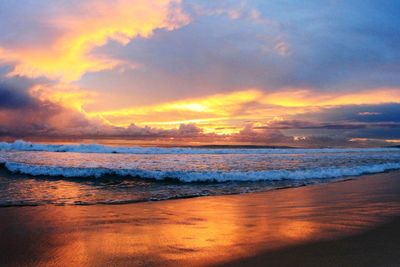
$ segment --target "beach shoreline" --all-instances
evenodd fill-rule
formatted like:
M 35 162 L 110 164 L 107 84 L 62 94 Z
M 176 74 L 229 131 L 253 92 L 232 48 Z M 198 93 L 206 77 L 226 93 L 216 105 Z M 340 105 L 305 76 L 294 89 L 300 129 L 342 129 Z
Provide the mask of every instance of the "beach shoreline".
M 378 173 L 338 182 L 316 184 L 308 186 L 237 195 L 215 196 L 120 205 L 66 206 L 6 207 L 0 208 L 0 266 L 63 266 L 67 265 L 82 266 L 174 266 L 179 265 L 208 266 L 217 265 L 237 266 L 260 265 L 270 260 L 272 266 L 292 266 L 296 263 L 306 266 L 335 266 L 337 262 L 345 266 L 365 266 L 366 260 L 375 265 L 394 266 L 400 259 L 394 254 L 400 247 L 398 240 L 400 207 L 400 172 Z M 359 241 L 361 245 L 357 252 L 346 254 L 339 248 L 344 245 L 353 250 Z M 316 252 L 323 247 L 327 257 L 321 252 Z

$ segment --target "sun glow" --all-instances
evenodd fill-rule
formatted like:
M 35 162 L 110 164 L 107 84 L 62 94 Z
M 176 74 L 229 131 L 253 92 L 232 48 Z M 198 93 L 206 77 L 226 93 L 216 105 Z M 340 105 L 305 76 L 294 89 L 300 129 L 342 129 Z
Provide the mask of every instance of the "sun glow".
M 356 94 L 316 94 L 311 90 L 288 90 L 270 93 L 255 89 L 250 89 L 226 94 L 219 94 L 197 98 L 169 102 L 157 105 L 143 106 L 118 110 L 102 111 L 85 111 L 88 117 L 100 117 L 112 125 L 126 127 L 133 123 L 143 126 L 150 126 L 168 129 L 175 128 L 181 124 L 195 123 L 206 132 L 214 132 L 218 134 L 230 134 L 239 132 L 245 123 L 249 123 L 262 125 L 278 118 L 282 120 L 288 116 L 341 105 L 354 104 L 362 105 L 367 104 L 396 102 L 400 102 L 400 92 L 395 89 L 380 89 L 360 92 Z

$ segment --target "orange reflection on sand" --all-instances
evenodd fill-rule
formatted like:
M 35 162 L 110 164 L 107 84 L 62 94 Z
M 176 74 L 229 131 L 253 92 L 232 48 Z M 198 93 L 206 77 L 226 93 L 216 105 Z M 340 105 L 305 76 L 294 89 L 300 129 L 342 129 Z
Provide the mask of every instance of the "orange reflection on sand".
M 220 263 L 255 254 L 259 252 L 300 243 L 341 236 L 362 230 L 383 220 L 387 216 L 400 213 L 399 185 L 396 172 L 372 176 L 358 180 L 262 193 L 245 195 L 210 197 L 125 205 L 91 206 L 66 206 L 62 207 L 50 206 L 4 209 L 0 215 L 2 226 L 15 225 L 0 229 L 3 238 L 10 241 L 6 249 L 10 248 L 16 256 L 23 252 L 31 254 L 18 260 L 29 266 L 30 260 L 41 266 L 135 266 L 139 265 L 152 266 L 201 265 Z M 27 233 L 24 237 L 13 233 L 13 229 Z M 29 240 L 14 240 L 17 236 Z
M 313 229 L 314 223 L 309 221 L 291 221 L 293 222 L 289 222 L 281 227 L 281 232 L 283 236 L 294 239 L 305 239 L 311 235 L 312 235 L 314 231 Z

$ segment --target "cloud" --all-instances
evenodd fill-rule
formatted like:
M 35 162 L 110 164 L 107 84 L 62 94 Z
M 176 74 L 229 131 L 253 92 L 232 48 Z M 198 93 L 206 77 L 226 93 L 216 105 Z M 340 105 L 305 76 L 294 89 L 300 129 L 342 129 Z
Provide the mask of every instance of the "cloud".
M 15 62 L 16 66 L 10 75 L 22 75 L 30 77 L 46 76 L 53 79 L 60 78 L 65 81 L 71 81 L 79 79 L 85 72 L 94 72 L 107 69 L 111 69 L 119 65 L 131 65 L 123 60 L 118 60 L 103 54 L 93 54 L 92 49 L 100 47 L 112 40 L 124 46 L 132 39 L 138 36 L 145 38 L 149 37 L 155 29 L 163 28 L 169 30 L 182 26 L 188 22 L 188 18 L 179 7 L 179 1 L 173 0 L 141 0 L 133 2 L 127 0 L 105 1 L 91 1 L 71 1 L 67 3 L 63 1 L 45 1 L 36 4 L 32 1 L 21 2 L 17 4 L 6 1 L 1 4 L 2 13 L 10 13 L 17 17 L 11 17 L 11 21 L 5 21 L 6 24 L 1 31 L 5 31 L 8 38 L 0 39 L 0 61 Z M 18 34 L 12 34 L 15 28 L 12 22 L 17 22 Z M 28 17 L 21 21 L 20 16 L 26 13 Z
M 275 145 L 287 145 L 292 143 L 293 138 L 288 136 L 283 135 L 279 130 L 275 129 L 264 128 L 260 129 L 261 128 L 254 128 L 252 124 L 247 124 L 238 134 L 234 134 L 229 137 L 232 141 L 239 142 L 249 143 Z
M 12 85 L 5 84 L 0 82 L 0 110 L 9 109 L 22 109 L 30 107 L 34 107 L 36 105 L 36 101 L 25 92 L 20 90 Z
M 398 114 L 400 114 L 400 103 L 385 103 L 387 104 L 365 105 L 351 105 L 327 107 L 321 109 L 317 111 L 291 116 L 292 121 L 285 122 L 275 125 L 280 129 L 288 129 L 287 133 L 294 135 L 313 135 L 317 130 L 319 134 L 323 134 L 327 136 L 332 135 L 337 135 L 348 138 L 352 138 L 384 139 L 400 139 L 400 120 Z M 366 116 L 359 113 L 365 112 L 367 110 L 373 114 Z
M 0 74 L 0 135 L 21 136 L 38 135 L 49 136 L 67 129 L 83 127 L 90 124 L 84 115 L 73 109 L 67 108 L 59 104 L 46 100 L 39 99 L 31 93 L 31 89 L 37 86 L 56 86 L 50 81 L 42 79 L 32 79 L 21 77 L 10 77 L 4 76 L 4 72 Z
M 151 39 L 137 38 L 119 50 L 111 43 L 99 50 L 106 54 L 110 54 L 115 58 L 134 63 L 138 66 L 123 73 L 111 71 L 85 75 L 80 83 L 84 87 L 103 88 L 99 91 L 105 94 L 114 89 L 125 97 L 110 96 L 126 106 L 130 103 L 141 105 L 157 102 L 171 101 L 180 98 L 195 97 L 241 90 L 248 88 L 258 88 L 267 92 L 278 92 L 287 88 L 301 89 L 308 88 L 314 91 L 346 93 L 378 88 L 399 88 L 400 84 L 399 70 L 400 52 L 398 39 L 400 29 L 394 25 L 400 24 L 399 17 L 392 12 L 399 6 L 393 0 L 382 6 L 372 1 L 331 1 L 327 3 L 316 1 L 286 3 L 281 1 L 245 1 L 247 6 L 242 8 L 243 1 L 192 1 L 183 3 L 183 7 L 192 17 L 191 23 L 174 31 L 157 30 Z M 241 11 L 255 9 L 259 17 L 268 21 L 269 25 L 256 23 L 243 16 L 233 18 L 226 14 L 233 8 Z M 196 12 L 201 7 L 202 12 Z M 98 105 L 108 105 L 104 102 Z
M 259 89 L 251 89 L 229 93 L 211 95 L 204 97 L 183 99 L 176 101 L 161 103 L 156 105 L 138 106 L 130 108 L 105 111 L 91 111 L 84 105 L 87 116 L 102 119 L 111 125 L 125 127 L 133 123 L 142 126 L 146 125 L 161 128 L 172 128 L 177 127 L 181 124 L 195 123 L 207 132 L 225 134 L 238 132 L 247 123 L 257 123 L 263 125 L 269 122 L 275 123 L 271 127 L 277 127 L 277 118 L 283 118 L 284 122 L 291 124 L 286 126 L 294 128 L 294 122 L 301 122 L 306 118 L 313 123 L 308 125 L 299 123 L 298 128 L 319 129 L 346 127 L 363 127 L 354 123 L 336 124 L 334 118 L 326 117 L 338 113 L 352 110 L 352 116 L 363 117 L 357 114 L 366 110 L 376 111 L 376 106 L 383 108 L 383 105 L 370 105 L 378 100 L 384 103 L 393 102 L 400 103 L 400 91 L 394 89 L 376 88 L 378 89 L 345 94 L 325 92 L 321 93 L 309 89 L 289 90 L 267 93 Z M 376 116 L 368 116 L 371 121 Z M 392 104 L 388 111 L 396 105 Z
M 347 100 L 355 97 L 351 95 L 319 94 L 314 96 L 312 92 L 307 90 L 265 93 L 261 90 L 252 89 L 226 94 L 213 95 L 203 98 L 186 99 L 149 106 L 103 112 L 89 112 L 85 110 L 85 103 L 91 98 L 95 99 L 96 95 L 91 94 L 78 87 L 42 79 L 32 79 L 21 77 L 7 77 L 4 70 L 0 79 L 0 95 L 4 97 L 0 102 L 0 134 L 16 136 L 77 137 L 121 137 L 145 139 L 154 138 L 181 140 L 188 139 L 208 143 L 244 143 L 270 145 L 315 146 L 344 144 L 349 145 L 357 145 L 361 143 L 349 140 L 359 138 L 384 139 L 395 139 L 400 137 L 397 133 L 400 125 L 396 110 L 400 108 L 400 100 L 389 91 L 387 100 L 395 100 L 399 103 L 389 103 L 376 105 L 368 104 L 375 95 L 373 91 L 359 92 L 356 98 L 360 105 L 349 105 Z M 361 145 L 372 144 L 364 141 Z M 379 90 L 381 94 L 387 91 Z
M 325 107 L 317 111 L 309 113 L 303 114 L 302 117 L 307 117 L 309 120 L 327 122 L 325 121 L 332 122 L 344 121 L 351 122 L 362 122 L 366 123 L 383 122 L 400 122 L 400 117 L 397 115 L 400 114 L 400 102 L 394 98 L 392 100 L 386 103 L 374 104 L 351 104 L 327 107 Z M 364 112 L 367 111 L 369 115 L 366 116 Z M 295 116 L 296 118 L 300 118 L 302 116 Z M 356 102 L 358 98 L 354 97 Z
M 96 118 L 88 118 L 84 112 L 80 110 L 82 98 L 88 97 L 85 92 L 77 88 L 70 88 L 65 84 L 60 84 L 41 79 L 33 79 L 21 77 L 9 77 L 5 75 L 6 70 L 0 74 L 0 136 L 27 137 L 37 136 L 44 137 L 75 137 L 80 138 L 85 137 L 109 137 L 150 138 L 154 137 L 159 138 L 200 138 L 205 136 L 202 129 L 193 124 L 180 124 L 178 127 L 170 129 L 164 129 L 145 126 L 140 127 L 132 123 L 126 127 L 120 127 L 107 124 L 103 121 Z M 211 133 L 208 137 L 214 136 Z
M 378 115 L 382 114 L 378 112 L 373 112 L 365 111 L 363 112 L 359 112 L 358 115 L 363 116 L 370 116 Z
M 394 138 L 390 140 L 378 138 L 374 135 L 368 137 L 358 138 L 354 138 L 338 133 L 322 134 L 315 131 L 306 135 L 289 135 L 284 133 L 285 129 L 272 128 L 266 127 L 260 127 L 248 124 L 238 133 L 227 136 L 219 137 L 220 142 L 223 140 L 229 143 L 235 143 L 256 145 L 279 146 L 304 147 L 309 148 L 332 147 L 360 147 L 383 146 L 389 146 L 394 144 L 392 143 L 398 143 L 398 139 Z

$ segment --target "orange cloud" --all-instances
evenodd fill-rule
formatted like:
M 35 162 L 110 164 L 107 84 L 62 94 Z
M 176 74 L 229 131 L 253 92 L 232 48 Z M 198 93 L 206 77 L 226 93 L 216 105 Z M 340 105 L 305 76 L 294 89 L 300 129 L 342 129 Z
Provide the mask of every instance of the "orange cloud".
M 60 83 L 55 85 L 36 85 L 30 88 L 29 92 L 32 96 L 40 101 L 48 101 L 63 107 L 66 108 L 75 110 L 85 114 L 85 110 L 83 109 L 83 105 L 91 103 L 95 100 L 96 94 L 94 93 L 85 91 L 78 87 L 68 84 Z
M 38 47 L 0 48 L 0 61 L 12 61 L 18 63 L 10 75 L 20 75 L 35 77 L 43 75 L 52 78 L 59 78 L 65 81 L 73 81 L 79 79 L 84 73 L 110 69 L 126 63 L 109 57 L 91 54 L 93 48 L 100 47 L 106 44 L 110 39 L 124 45 L 137 36 L 149 37 L 155 29 L 163 28 L 170 30 L 188 23 L 188 18 L 179 7 L 180 0 L 140 0 L 136 1 L 124 0 L 116 0 L 111 2 L 95 1 L 82 1 L 78 9 L 82 11 L 75 14 L 65 14 L 49 18 L 42 18 L 44 24 L 58 31 L 58 35 L 51 43 Z
M 256 125 L 261 125 L 293 115 L 313 111 L 332 106 L 345 105 L 352 105 L 375 104 L 394 102 L 400 103 L 400 90 L 388 88 L 382 89 L 370 90 L 347 94 L 316 93 L 308 89 L 289 90 L 270 93 L 255 89 L 244 90 L 227 94 L 220 94 L 208 96 L 201 98 L 187 99 L 155 105 L 100 112 L 85 111 L 88 116 L 94 118 L 100 118 L 112 125 L 126 127 L 133 123 L 141 125 L 171 129 L 183 123 L 195 123 L 206 132 L 212 132 L 222 134 L 238 133 L 247 122 Z
M 378 89 L 366 90 L 354 93 L 342 92 L 335 93 L 329 92 L 324 93 L 320 92 L 317 93 L 311 90 L 307 89 L 288 90 L 281 92 L 266 94 L 261 101 L 266 104 L 270 104 L 288 107 L 299 107 L 322 106 L 352 105 L 377 104 L 395 102 L 400 102 L 400 91 L 396 88 L 376 88 Z
M 201 98 L 180 100 L 158 105 L 154 105 L 125 109 L 102 112 L 87 112 L 89 117 L 100 117 L 109 122 L 110 124 L 125 127 L 133 123 L 140 125 L 146 125 L 164 128 L 173 128 L 183 123 L 195 123 L 201 126 L 206 132 L 215 131 L 215 128 L 223 128 L 230 127 L 234 120 L 238 117 L 246 118 L 244 114 L 240 115 L 240 109 L 245 105 L 249 103 L 256 102 L 262 95 L 261 91 L 253 90 L 246 90 L 227 94 L 219 94 Z M 234 116 L 237 112 L 238 116 Z M 224 133 L 227 133 L 225 128 Z

